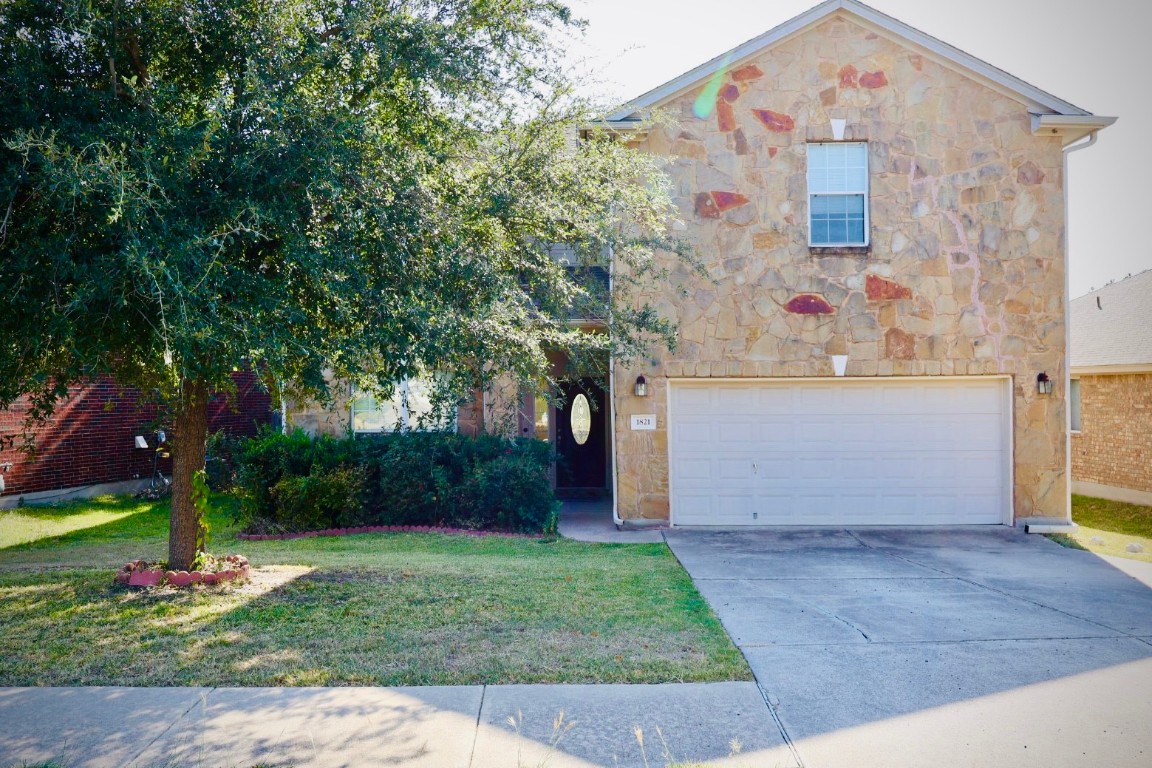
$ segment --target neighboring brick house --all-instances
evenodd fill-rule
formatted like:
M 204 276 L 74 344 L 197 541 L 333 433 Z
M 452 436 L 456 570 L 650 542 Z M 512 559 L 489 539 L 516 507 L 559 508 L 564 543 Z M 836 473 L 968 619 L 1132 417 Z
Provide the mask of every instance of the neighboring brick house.
M 562 382 L 565 408 L 524 401 L 519 429 L 554 441 L 566 473 L 557 472 L 560 490 L 610 493 L 618 524 L 665 524 L 694 526 L 1012 524 L 1031 517 L 1068 519 L 1066 360 L 1065 152 L 1115 121 L 1093 115 L 854 0 L 831 0 L 640 97 L 600 123 L 633 146 L 663 158 L 687 238 L 707 275 L 667 253 L 657 257 L 668 274 L 637 296 L 680 327 L 676 352 L 655 349 L 637 364 L 605 366 L 606 392 L 588 376 Z M 1054 381 L 1054 391 L 1040 393 L 1039 378 Z
M 1152 269 L 1092 292 L 1071 302 L 1071 428 L 1073 492 L 1152 506 Z
M 19 449 L 23 442 L 22 432 L 28 404 L 23 398 L 0 413 L 0 462 L 5 486 L 0 496 L 0 508 L 15 504 L 22 497 L 28 500 L 49 500 L 100 491 L 113 492 L 132 488 L 135 480 L 151 476 L 153 451 L 135 447 L 134 436 L 141 435 L 155 448 L 155 429 L 167 427 L 155 402 L 141 397 L 135 389 L 120 387 L 106 377 L 84 386 L 69 387 L 69 397 L 59 403 L 53 417 L 34 431 L 34 454 Z M 209 404 L 209 432 L 224 430 L 233 435 L 252 435 L 262 425 L 271 423 L 271 398 L 251 372 L 234 374 L 235 396 L 218 395 Z M 166 462 L 160 469 L 169 470 Z

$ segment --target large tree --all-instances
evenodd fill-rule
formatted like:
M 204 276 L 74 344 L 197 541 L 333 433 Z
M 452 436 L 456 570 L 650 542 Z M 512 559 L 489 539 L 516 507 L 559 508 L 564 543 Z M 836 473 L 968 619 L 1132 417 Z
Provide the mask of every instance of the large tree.
M 401 377 L 432 368 L 446 374 L 446 391 L 458 393 L 501 375 L 529 383 L 547 372 L 546 349 L 627 357 L 670 329 L 629 295 L 629 281 L 616 279 L 611 296 L 598 296 L 549 255 L 549 244 L 566 243 L 587 263 L 612 250 L 633 281 L 646 270 L 672 212 L 660 176 L 645 158 L 609 136 L 575 132 L 590 115 L 571 95 L 556 59 L 557 36 L 579 27 L 561 2 L 542 0 L 0 0 L 0 408 L 27 394 L 44 417 L 71 384 L 101 374 L 161 395 L 169 406 L 174 437 L 169 567 L 188 568 L 195 555 L 199 521 L 191 496 L 193 477 L 204 464 L 207 399 L 239 365 L 252 365 L 266 379 L 323 399 L 332 377 L 388 387 Z M 566 321 L 577 315 L 602 315 L 611 333 L 586 334 Z

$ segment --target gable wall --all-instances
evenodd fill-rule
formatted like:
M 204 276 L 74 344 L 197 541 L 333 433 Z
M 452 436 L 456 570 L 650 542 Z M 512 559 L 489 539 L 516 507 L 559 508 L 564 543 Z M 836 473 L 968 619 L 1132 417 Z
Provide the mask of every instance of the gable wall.
M 681 324 L 679 349 L 616 371 L 618 508 L 625 519 L 668 517 L 667 377 L 778 377 L 833 376 L 832 354 L 848 354 L 847 376 L 934 376 L 1007 374 L 1014 375 L 1016 515 L 1065 516 L 1064 295 L 1062 155 L 1059 139 L 1033 138 L 1025 106 L 847 20 L 835 17 L 724 74 L 718 98 L 703 118 L 692 111 L 699 89 L 663 106 L 668 122 L 653 129 L 639 146 L 666 158 L 685 232 L 708 277 L 668 256 L 670 275 L 641 297 Z M 868 141 L 870 158 L 871 253 L 816 254 L 807 247 L 806 142 L 832 140 L 830 117 L 847 119 L 846 140 Z M 629 415 L 656 412 L 660 418 L 657 432 L 631 432 Z M 1043 370 L 1058 384 L 1052 397 L 1037 397 L 1034 378 Z M 651 381 L 649 398 L 633 398 L 631 383 L 640 372 Z

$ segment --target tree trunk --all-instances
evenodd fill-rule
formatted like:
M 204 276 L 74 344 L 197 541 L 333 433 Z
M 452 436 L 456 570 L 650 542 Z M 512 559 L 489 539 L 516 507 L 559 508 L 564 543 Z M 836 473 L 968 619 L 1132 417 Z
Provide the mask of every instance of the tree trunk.
M 173 570 L 190 570 L 196 554 L 196 543 L 201 524 L 200 515 L 193 502 L 192 484 L 195 473 L 204 468 L 206 451 L 208 404 L 207 388 L 201 381 L 184 380 L 179 404 L 174 415 L 172 449 L 172 487 L 169 544 L 169 568 Z

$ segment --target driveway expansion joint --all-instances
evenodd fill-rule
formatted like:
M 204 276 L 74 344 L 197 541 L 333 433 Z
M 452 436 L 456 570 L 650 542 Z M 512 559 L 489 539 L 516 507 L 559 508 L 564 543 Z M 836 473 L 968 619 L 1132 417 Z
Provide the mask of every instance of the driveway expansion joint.
M 777 728 L 795 763 L 798 768 L 806 768 L 805 764 L 797 748 L 777 712 L 768 693 L 762 684 L 757 681 L 756 686 L 759 691 L 771 718 Z

